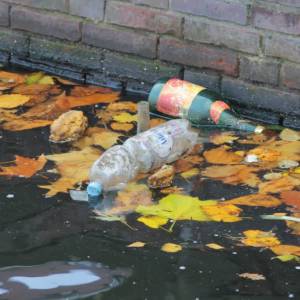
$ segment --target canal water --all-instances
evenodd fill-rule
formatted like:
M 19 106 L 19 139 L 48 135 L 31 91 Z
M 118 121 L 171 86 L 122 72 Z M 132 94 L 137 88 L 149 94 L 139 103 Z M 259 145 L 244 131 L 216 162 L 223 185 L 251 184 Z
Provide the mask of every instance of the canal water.
M 154 230 L 136 221 L 137 216 L 134 212 L 127 217 L 127 222 L 138 230 L 132 230 L 120 222 L 105 222 L 90 218 L 90 212 L 86 204 L 72 201 L 68 194 L 61 193 L 46 199 L 44 190 L 37 186 L 46 184 L 53 180 L 57 174 L 51 175 L 43 170 L 30 178 L 0 176 L 0 299 L 28 300 L 35 299 L 43 299 L 160 300 L 217 300 L 263 300 L 300 299 L 300 263 L 294 262 L 284 263 L 277 259 L 271 259 L 275 256 L 269 249 L 242 246 L 232 240 L 240 237 L 243 230 L 256 229 L 275 232 L 285 244 L 299 245 L 299 238 L 289 232 L 284 222 L 260 220 L 259 215 L 277 211 L 260 207 L 244 208 L 244 214 L 250 218 L 234 223 L 181 221 L 176 224 L 172 233 L 158 229 Z M 14 160 L 15 155 L 34 157 L 44 154 L 62 153 L 69 150 L 68 146 L 51 144 L 48 140 L 50 129 L 46 127 L 16 132 L 0 130 L 0 163 Z M 256 192 L 254 188 L 244 185 L 233 186 L 216 180 L 205 180 L 199 175 L 187 180 L 175 179 L 176 184 L 189 190 L 189 194 L 204 200 L 211 199 L 229 199 Z M 162 244 L 170 242 L 182 245 L 183 250 L 176 253 L 166 253 L 160 250 Z M 252 280 L 240 277 L 243 272 L 264 275 L 265 280 Z M 206 248 L 207 243 L 217 243 L 225 246 L 222 251 Z M 142 248 L 128 248 L 127 244 L 142 240 L 146 245 Z M 85 107 L 84 110 L 93 122 L 93 107 Z M 236 150 L 246 150 L 246 145 L 236 145 Z M 124 100 L 136 101 L 141 100 L 123 96 Z M 208 143 L 204 145 L 208 149 L 213 146 Z M 53 167 L 50 161 L 46 169 Z

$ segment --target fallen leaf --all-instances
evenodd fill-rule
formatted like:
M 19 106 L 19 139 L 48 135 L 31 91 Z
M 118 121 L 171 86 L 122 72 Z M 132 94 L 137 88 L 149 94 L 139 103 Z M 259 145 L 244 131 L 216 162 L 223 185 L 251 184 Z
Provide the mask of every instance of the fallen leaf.
M 293 261 L 293 260 L 299 263 L 300 261 L 300 257 L 299 257 L 295 255 L 288 254 L 286 255 L 282 255 L 274 257 L 274 258 L 278 259 L 283 262 Z
M 279 173 L 272 172 L 264 174 L 263 178 L 266 180 L 273 180 L 278 179 L 282 177 L 282 173 Z
M 24 83 L 25 79 L 25 78 L 23 75 L 15 73 L 3 71 L 0 71 L 0 91 L 6 90 L 18 85 Z
M 52 77 L 47 75 L 43 76 L 38 82 L 38 84 L 52 85 L 56 84 L 55 83 Z
M 196 165 L 201 164 L 199 163 L 203 162 L 203 158 L 201 156 L 197 155 L 189 155 L 185 157 L 177 160 L 174 164 L 175 169 L 176 173 L 181 173 L 187 171 L 191 169 Z
M 126 112 L 124 112 L 113 116 L 113 120 L 114 120 L 120 123 L 124 123 L 137 122 L 137 117 L 136 113 L 135 115 L 130 114 Z
M 17 118 L 17 119 L 9 121 L 5 123 L 1 126 L 4 130 L 11 131 L 21 131 L 30 129 L 43 127 L 48 126 L 53 123 L 52 122 L 51 120 L 28 119 L 26 118 Z
M 162 251 L 169 253 L 174 253 L 178 252 L 182 250 L 182 246 L 177 244 L 171 243 L 165 243 L 161 248 Z
M 70 95 L 76 97 L 83 97 L 92 95 L 98 93 L 104 94 L 106 93 L 110 93 L 113 91 L 109 88 L 107 88 L 95 86 L 74 86 L 71 90 L 71 91 Z
M 154 118 L 150 120 L 150 128 L 152 128 L 160 125 L 166 122 L 166 120 L 159 118 Z
M 114 199 L 114 204 L 112 208 L 106 210 L 106 213 L 110 215 L 123 214 L 131 212 L 135 210 L 139 205 L 143 205 L 147 206 L 152 204 L 152 194 L 147 185 L 134 183 L 129 183 L 124 190 L 119 191 L 115 200 Z
M 264 134 L 258 134 L 254 133 L 256 134 L 251 134 L 246 137 L 248 139 L 244 140 L 239 140 L 237 141 L 241 144 L 261 144 L 267 141 L 268 139 L 268 137 Z
M 286 222 L 288 227 L 293 230 L 292 233 L 296 235 L 300 235 L 300 223 L 298 222 L 289 221 L 287 222 Z M 299 213 L 295 213 L 291 216 L 298 218 L 300 218 L 300 213 L 298 212 Z
M 160 228 L 161 226 L 166 224 L 169 221 L 167 220 L 169 219 L 158 216 L 142 216 L 137 219 L 138 221 L 143 223 L 147 226 L 151 228 L 156 229 Z
M 220 250 L 224 249 L 224 247 L 216 243 L 210 243 L 206 244 L 207 247 L 215 250 Z
M 239 277 L 252 280 L 256 281 L 259 280 L 266 280 L 266 277 L 264 275 L 255 273 L 242 273 L 237 275 L 239 276 Z
M 132 113 L 135 113 L 137 110 L 137 103 L 132 102 L 128 101 L 121 101 L 119 102 L 111 103 L 107 106 L 106 110 L 109 111 L 117 112 L 118 111 L 128 111 Z
M 296 178 L 291 176 L 284 176 L 284 177 L 277 179 L 265 182 L 260 183 L 258 187 L 259 187 L 259 193 L 265 194 L 268 193 L 279 193 L 279 192 L 292 190 L 295 186 L 299 186 L 300 184 L 300 178 Z
M 275 253 L 277 255 L 295 255 L 300 256 L 300 246 L 290 245 L 275 245 L 270 248 L 274 254 Z
M 219 222 L 237 222 L 241 220 L 239 216 L 242 210 L 236 206 L 232 204 L 227 204 L 219 203 L 219 204 L 203 206 L 202 209 L 209 218 L 211 220 Z
M 240 240 L 244 245 L 248 246 L 257 247 L 273 247 L 279 245 L 280 245 L 280 241 L 278 239 L 272 232 L 268 232 L 259 230 L 247 230 L 242 233 L 246 236 Z
M 179 175 L 182 175 L 180 176 L 186 179 L 188 179 L 199 174 L 200 172 L 201 171 L 197 168 L 193 168 L 187 171 L 183 172 Z
M 110 125 L 111 129 L 116 130 L 114 131 L 119 131 L 128 132 L 134 128 L 134 125 L 131 123 L 124 123 L 112 122 Z
M 134 242 L 126 246 L 129 248 L 140 248 L 144 247 L 146 243 L 138 241 L 136 242 Z
M 31 177 L 40 170 L 44 167 L 47 161 L 44 155 L 39 156 L 37 159 L 35 159 L 19 156 L 17 154 L 15 161 L 15 165 L 12 166 L 2 167 L 1 166 L 0 175 L 5 176 L 13 176 L 24 177 L 28 178 Z
M 39 80 L 41 80 L 44 75 L 44 73 L 40 71 L 41 72 L 36 72 L 32 73 L 26 77 L 26 84 L 31 85 L 29 84 L 34 84 L 39 82 Z
M 300 191 L 282 191 L 280 195 L 281 200 L 286 204 L 294 207 L 300 210 Z
M 279 135 L 282 140 L 287 141 L 299 141 L 300 139 L 300 133 L 297 131 L 287 128 L 285 128 L 285 129 L 281 131 L 280 135 Z
M 223 164 L 225 165 L 238 164 L 244 159 L 239 155 L 233 152 L 229 151 L 228 151 L 227 147 L 221 146 L 220 147 L 209 150 L 204 152 L 203 155 L 205 158 L 207 162 L 214 164 Z
M 7 108 L 5 109 L 15 108 L 20 106 L 24 104 L 30 100 L 30 97 L 25 95 L 17 94 L 3 94 L 5 95 L 0 95 L 0 108 Z
M 223 132 L 218 134 L 211 136 L 210 139 L 210 140 L 213 144 L 218 145 L 224 144 L 227 143 L 234 143 L 232 142 L 238 139 L 238 137 L 232 134 L 234 133 L 231 132 Z
M 168 187 L 172 185 L 172 182 L 175 174 L 175 170 L 173 166 L 169 165 L 163 165 L 162 167 L 149 177 L 148 178 L 147 182 L 150 187 L 153 188 L 159 188 Z
M 72 81 L 56 76 L 53 77 L 60 83 L 64 85 L 74 86 L 78 84 L 78 83 Z
M 39 187 L 49 190 L 46 195 L 47 197 L 51 197 L 55 195 L 60 192 L 66 193 L 69 189 L 73 188 L 76 183 L 82 182 L 88 180 L 89 171 L 91 166 L 101 153 L 100 151 L 92 147 L 88 147 L 80 151 L 72 151 L 67 153 L 48 155 L 46 157 L 47 159 L 56 163 L 56 167 L 59 172 L 61 176 L 58 180 L 50 184 L 46 185 L 40 185 Z
M 182 194 L 184 193 L 184 189 L 180 187 L 174 186 L 170 186 L 172 187 L 168 187 L 160 190 L 160 193 L 165 194 L 172 194 L 170 193 L 177 194 Z
M 252 206 L 271 207 L 276 207 L 280 205 L 281 201 L 275 197 L 270 195 L 264 194 L 249 194 L 251 195 L 247 195 L 239 197 L 229 200 L 222 202 L 225 203 L 239 205 Z
M 248 185 L 252 187 L 256 187 L 261 182 L 257 175 L 254 173 L 260 170 L 259 168 L 245 165 L 226 165 L 224 166 L 213 166 L 207 167 L 203 172 L 202 170 L 202 175 L 207 177 L 212 178 L 223 181 L 224 183 L 233 185 L 244 184 Z
M 279 168 L 286 169 L 294 168 L 300 165 L 299 164 L 297 161 L 291 160 L 281 160 L 283 161 L 279 161 L 278 166 Z
M 73 145 L 78 148 L 83 149 L 89 146 L 93 145 L 97 145 L 102 147 L 105 149 L 107 149 L 111 147 L 118 142 L 119 138 L 121 134 L 102 128 L 96 127 L 91 127 L 86 130 L 85 135 L 76 142 Z

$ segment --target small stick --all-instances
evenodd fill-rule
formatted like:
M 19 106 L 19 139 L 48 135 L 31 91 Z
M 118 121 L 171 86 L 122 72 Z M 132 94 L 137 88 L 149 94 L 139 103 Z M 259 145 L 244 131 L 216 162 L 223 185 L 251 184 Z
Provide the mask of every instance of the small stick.
M 147 130 L 150 128 L 150 119 L 149 106 L 149 102 L 145 101 L 140 101 L 137 106 L 138 110 L 138 115 L 137 130 L 137 134 L 138 134 Z
M 267 215 L 261 215 L 261 218 L 267 220 L 281 220 L 285 221 L 300 222 L 300 218 L 288 216 L 283 216 Z

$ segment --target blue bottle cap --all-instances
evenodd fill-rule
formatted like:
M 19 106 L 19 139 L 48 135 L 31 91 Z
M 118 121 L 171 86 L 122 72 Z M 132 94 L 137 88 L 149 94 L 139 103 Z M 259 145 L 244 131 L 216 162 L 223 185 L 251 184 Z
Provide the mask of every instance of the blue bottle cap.
M 99 196 L 102 192 L 102 187 L 100 183 L 96 182 L 90 182 L 87 187 L 87 192 L 89 196 L 95 197 Z

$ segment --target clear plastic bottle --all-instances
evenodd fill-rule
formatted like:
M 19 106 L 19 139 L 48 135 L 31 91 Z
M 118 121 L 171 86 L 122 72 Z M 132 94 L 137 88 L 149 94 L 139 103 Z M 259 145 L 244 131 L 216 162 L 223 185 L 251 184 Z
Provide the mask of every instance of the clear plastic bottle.
M 95 201 L 104 189 L 106 191 L 111 190 L 120 189 L 136 176 L 139 172 L 146 172 L 159 167 L 166 163 L 172 162 L 178 159 L 181 155 L 190 150 L 198 143 L 198 131 L 190 127 L 189 120 L 181 119 L 172 120 L 127 139 L 123 145 L 114 146 L 103 153 L 94 163 L 90 171 L 90 183 L 87 189 L 90 201 Z

